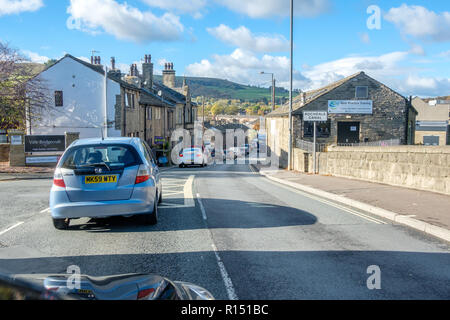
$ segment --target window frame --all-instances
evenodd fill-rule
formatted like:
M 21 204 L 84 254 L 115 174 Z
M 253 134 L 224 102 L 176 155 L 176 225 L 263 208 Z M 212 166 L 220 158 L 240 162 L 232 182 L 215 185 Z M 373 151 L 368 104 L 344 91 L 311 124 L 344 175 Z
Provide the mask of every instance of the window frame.
M 54 97 L 55 107 L 63 107 L 64 105 L 64 101 L 63 90 L 55 90 L 54 93 Z
M 367 86 L 355 86 L 355 98 L 358 99 L 367 99 L 369 96 L 369 87 Z M 363 97 L 358 97 L 358 88 L 365 88 L 366 95 Z

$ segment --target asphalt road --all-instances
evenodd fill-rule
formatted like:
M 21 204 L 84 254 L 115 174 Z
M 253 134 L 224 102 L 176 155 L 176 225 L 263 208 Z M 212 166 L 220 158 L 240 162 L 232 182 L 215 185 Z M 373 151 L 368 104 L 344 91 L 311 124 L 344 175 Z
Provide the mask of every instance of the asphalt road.
M 51 180 L 0 181 L 0 270 L 13 273 L 44 273 L 65 272 L 69 265 L 78 265 L 84 274 L 101 275 L 141 272 L 158 274 L 172 279 L 192 282 L 208 289 L 218 299 L 450 299 L 450 247 L 448 243 L 405 227 L 381 220 L 366 213 L 336 205 L 272 182 L 253 172 L 248 165 L 218 165 L 205 168 L 177 168 L 163 172 L 163 203 L 160 207 L 159 223 L 155 226 L 142 226 L 136 218 L 87 219 L 73 220 L 68 231 L 57 231 L 52 225 L 47 207 Z M 375 283 L 381 288 L 370 290 L 367 285 L 368 278 L 373 279 L 371 265 L 379 269 Z

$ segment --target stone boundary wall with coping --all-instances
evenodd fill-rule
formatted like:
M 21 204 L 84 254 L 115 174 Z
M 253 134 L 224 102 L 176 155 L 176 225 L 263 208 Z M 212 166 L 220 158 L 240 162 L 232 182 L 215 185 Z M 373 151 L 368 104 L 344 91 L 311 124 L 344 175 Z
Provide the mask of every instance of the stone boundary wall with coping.
M 317 169 L 319 174 L 351 178 L 380 183 L 441 193 L 450 195 L 450 146 L 402 146 L 380 147 L 328 147 L 328 152 L 317 153 Z M 298 149 L 294 150 L 294 170 L 302 172 L 312 172 L 313 162 L 312 154 L 305 155 L 304 151 Z

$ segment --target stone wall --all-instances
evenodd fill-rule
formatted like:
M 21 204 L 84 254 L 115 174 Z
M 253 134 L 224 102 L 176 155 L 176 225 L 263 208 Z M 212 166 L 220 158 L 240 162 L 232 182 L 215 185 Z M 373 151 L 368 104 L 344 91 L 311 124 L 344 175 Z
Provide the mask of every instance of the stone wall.
M 274 152 L 279 158 L 279 165 L 281 168 L 285 168 L 288 166 L 289 126 L 289 119 L 286 117 L 281 117 L 279 118 L 266 118 L 266 124 L 267 145 L 270 150 L 270 152 Z
M 351 114 L 329 114 L 328 117 L 331 122 L 329 138 L 318 138 L 316 142 L 321 143 L 333 144 L 337 143 L 337 138 L 338 122 L 360 122 L 360 129 L 359 138 L 360 142 L 385 140 L 394 139 L 400 139 L 403 145 L 406 141 L 407 107 L 407 100 L 403 97 L 389 88 L 364 74 L 360 75 L 312 101 L 300 110 L 305 111 L 328 111 L 328 100 L 355 100 L 355 90 L 356 86 L 368 86 L 368 98 L 363 100 L 373 100 L 373 114 L 369 115 Z M 312 141 L 312 137 L 303 137 L 303 131 L 302 122 L 299 115 L 294 113 L 294 133 L 295 139 L 300 139 Z
M 4 143 L 6 144 L 0 144 L 0 162 L 8 162 L 9 160 L 10 144 L 8 143 Z
M 346 177 L 399 186 L 441 193 L 450 195 L 450 146 L 396 146 L 394 147 L 329 147 L 327 153 L 317 153 L 317 166 L 319 174 L 328 174 L 336 176 Z M 309 154 L 308 172 L 312 172 L 312 155 Z M 301 163 L 302 160 L 294 159 L 294 163 Z M 293 155 L 302 154 L 298 152 Z M 304 172 L 307 170 L 298 170 Z

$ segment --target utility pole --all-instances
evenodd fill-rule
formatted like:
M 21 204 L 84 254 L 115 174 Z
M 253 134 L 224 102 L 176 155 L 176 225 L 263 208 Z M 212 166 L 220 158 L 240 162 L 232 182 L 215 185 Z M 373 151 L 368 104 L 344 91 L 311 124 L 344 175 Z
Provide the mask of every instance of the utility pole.
M 292 148 L 293 136 L 292 113 L 292 102 L 293 80 L 293 7 L 293 0 L 291 0 L 290 7 L 290 81 L 289 104 L 289 139 L 288 162 L 288 170 L 292 170 Z

